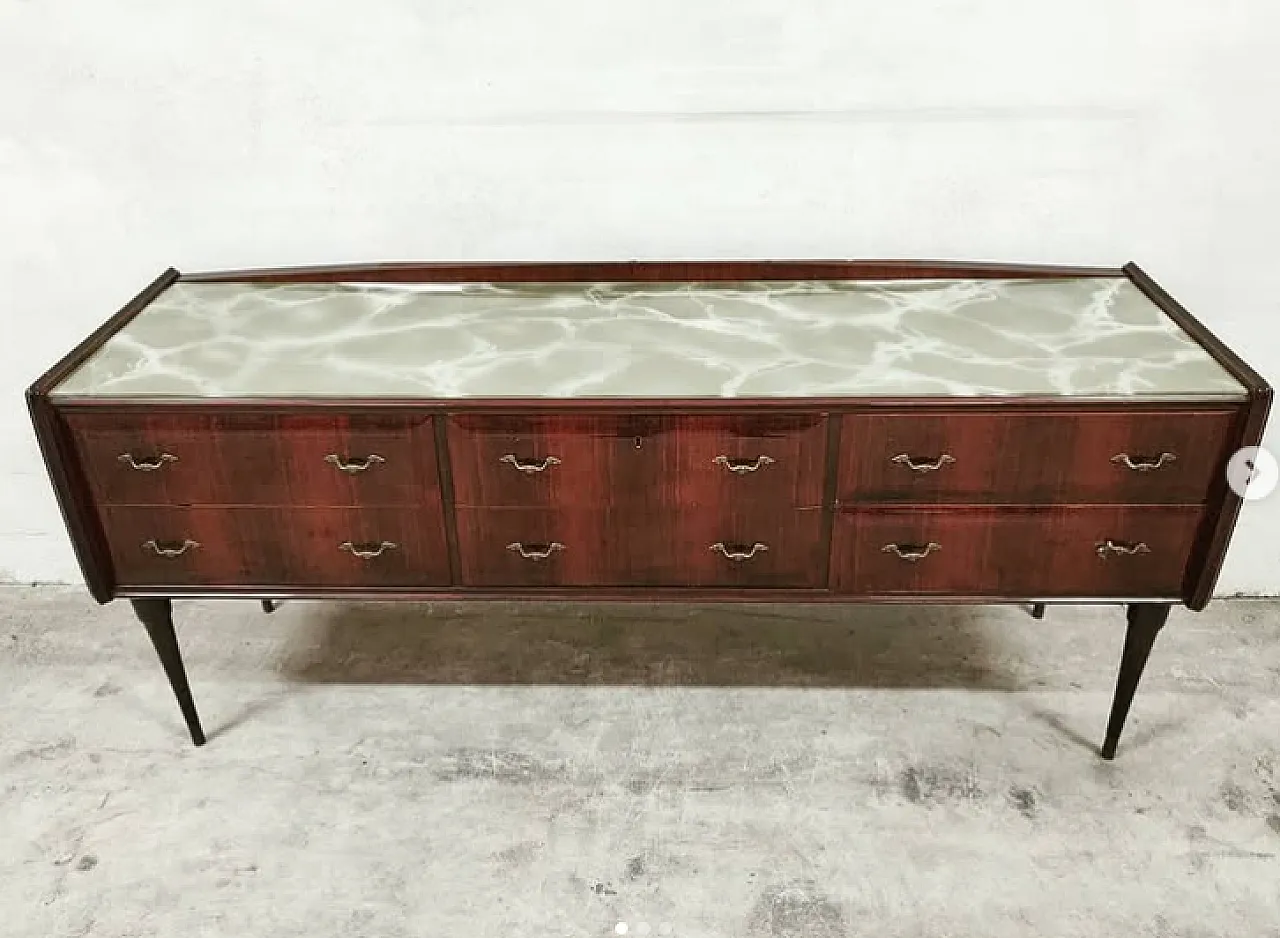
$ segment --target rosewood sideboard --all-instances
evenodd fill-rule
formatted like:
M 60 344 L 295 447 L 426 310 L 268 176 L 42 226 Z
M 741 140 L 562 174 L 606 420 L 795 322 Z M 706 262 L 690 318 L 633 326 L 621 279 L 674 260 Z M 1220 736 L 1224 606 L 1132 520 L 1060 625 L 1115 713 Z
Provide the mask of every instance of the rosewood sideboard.
M 1260 440 L 1272 393 L 1266 382 L 1136 266 L 1112 269 L 927 262 L 788 261 L 543 264 L 393 264 L 184 274 L 168 270 L 34 384 L 27 396 L 40 446 L 89 590 L 100 603 L 127 597 L 154 643 L 195 744 L 204 742 L 172 624 L 172 599 L 198 597 L 307 598 L 1003 603 L 1108 603 L 1127 605 L 1127 632 L 1102 757 L 1112 758 L 1144 664 L 1173 603 L 1199 611 L 1209 601 L 1242 501 L 1227 479 L 1227 460 Z

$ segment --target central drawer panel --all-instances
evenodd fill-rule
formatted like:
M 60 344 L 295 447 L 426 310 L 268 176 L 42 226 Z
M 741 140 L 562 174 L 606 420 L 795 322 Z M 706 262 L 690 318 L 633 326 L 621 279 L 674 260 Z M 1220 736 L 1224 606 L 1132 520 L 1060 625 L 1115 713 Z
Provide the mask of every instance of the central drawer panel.
M 1181 594 L 1183 576 L 1202 514 L 1195 508 L 1102 506 L 1069 508 L 872 508 L 842 511 L 834 527 L 831 577 L 835 591 L 856 594 L 938 594 L 1017 599 L 1063 596 L 1106 597 L 1173 597 Z
M 581 508 L 731 505 L 742 500 L 767 502 L 781 508 L 821 505 L 827 447 L 825 414 L 806 415 L 626 415 L 448 416 L 447 431 L 456 502 L 459 506 Z
M 377 506 L 437 504 L 439 496 L 435 449 L 430 416 L 407 414 L 193 414 L 189 413 L 113 414 L 72 413 L 66 417 L 98 505 L 220 505 Z
M 337 508 L 282 509 L 260 508 L 163 508 L 108 507 L 101 514 L 118 584 L 125 587 L 172 585 L 260 585 L 302 587 L 437 586 L 449 584 L 449 561 L 440 513 L 402 508 L 347 509 Z
M 1073 503 L 1200 504 L 1206 500 L 1213 477 L 1224 469 L 1235 411 L 1082 412 L 1048 410 L 1010 413 L 916 412 L 854 414 L 843 417 L 837 491 L 841 502 L 996 503 L 1069 504 Z
M 713 511 L 658 512 L 642 517 L 627 509 L 458 508 L 457 512 L 461 583 L 471 587 L 565 586 L 719 586 L 793 588 L 819 588 L 825 586 L 825 546 L 822 509 L 745 510 L 729 515 Z

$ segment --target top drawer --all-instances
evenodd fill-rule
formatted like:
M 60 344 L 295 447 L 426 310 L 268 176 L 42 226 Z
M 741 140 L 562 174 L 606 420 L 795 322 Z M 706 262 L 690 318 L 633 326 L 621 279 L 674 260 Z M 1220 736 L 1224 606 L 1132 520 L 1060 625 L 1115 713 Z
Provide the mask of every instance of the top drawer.
M 421 415 L 332 414 L 296 415 L 155 413 L 147 414 L 123 413 L 73 413 L 66 416 L 90 486 L 98 503 L 112 505 L 267 505 L 290 506 L 421 505 L 438 501 L 438 482 L 431 418 Z
M 1049 411 L 998 413 L 919 412 L 849 415 L 842 418 L 838 496 L 843 501 L 1070 504 L 1075 503 L 1191 504 L 1205 502 L 1213 478 L 1225 465 L 1235 411 L 1071 412 Z
M 788 508 L 821 505 L 827 446 L 826 415 L 610 415 L 452 416 L 446 419 L 456 502 L 463 507 L 600 507 L 625 504 L 692 506 L 730 504 L 738 499 L 763 500 Z

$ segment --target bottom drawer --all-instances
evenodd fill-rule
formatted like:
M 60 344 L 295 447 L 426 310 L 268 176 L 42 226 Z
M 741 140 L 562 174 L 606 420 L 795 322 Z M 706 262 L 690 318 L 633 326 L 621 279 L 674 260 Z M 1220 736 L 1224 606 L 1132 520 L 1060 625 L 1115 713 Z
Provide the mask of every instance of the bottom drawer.
M 1201 516 L 1199 509 L 1164 507 L 1094 507 L 1035 509 L 975 509 L 917 508 L 851 510 L 838 515 L 834 531 L 831 576 L 835 591 L 862 594 L 936 594 L 1014 598 L 1064 597 L 1171 598 L 1181 595 L 1183 576 Z
M 461 583 L 475 587 L 559 586 L 681 586 L 762 588 L 820 588 L 825 586 L 825 549 L 821 508 L 748 513 L 741 517 L 710 511 L 688 510 L 677 514 L 626 510 L 457 508 Z
M 436 512 L 393 509 L 318 509 L 165 507 L 161 508 L 103 508 L 103 522 L 119 587 L 174 585 L 351 587 L 445 585 L 449 582 L 449 567 L 441 516 Z

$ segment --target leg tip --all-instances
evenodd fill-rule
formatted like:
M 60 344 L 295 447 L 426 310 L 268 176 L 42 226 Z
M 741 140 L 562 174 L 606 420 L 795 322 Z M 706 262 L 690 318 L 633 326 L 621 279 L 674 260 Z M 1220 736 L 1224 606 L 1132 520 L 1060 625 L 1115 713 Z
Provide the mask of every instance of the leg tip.
M 1108 761 L 1111 761 L 1115 759 L 1117 744 L 1112 742 L 1104 744 L 1100 751 L 1101 758 Z
M 191 733 L 191 738 L 193 743 L 197 748 L 205 745 L 207 741 L 203 731 L 199 730 L 193 730 Z

